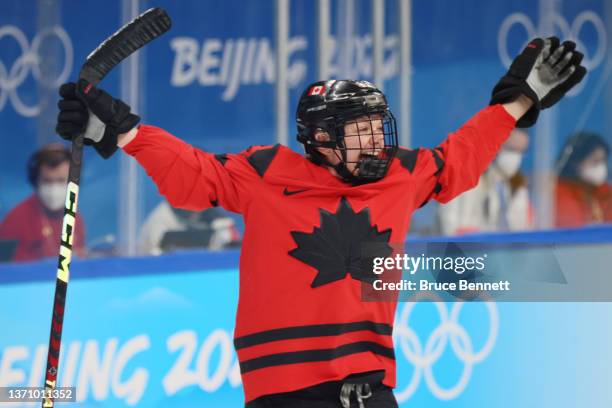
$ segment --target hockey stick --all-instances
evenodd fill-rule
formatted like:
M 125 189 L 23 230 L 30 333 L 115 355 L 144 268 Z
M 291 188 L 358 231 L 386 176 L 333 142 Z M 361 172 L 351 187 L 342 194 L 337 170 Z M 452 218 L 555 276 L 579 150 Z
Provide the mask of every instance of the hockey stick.
M 60 241 L 59 256 L 49 344 L 45 377 L 45 392 L 42 407 L 54 407 L 53 391 L 56 387 L 65 304 L 72 250 L 78 200 L 84 136 L 82 133 L 73 139 L 62 229 Z M 79 73 L 79 79 L 85 79 L 95 87 L 108 73 L 112 69 L 124 59 L 151 41 L 169 30 L 172 22 L 166 12 L 160 8 L 151 8 L 121 28 L 97 47 L 87 58 Z

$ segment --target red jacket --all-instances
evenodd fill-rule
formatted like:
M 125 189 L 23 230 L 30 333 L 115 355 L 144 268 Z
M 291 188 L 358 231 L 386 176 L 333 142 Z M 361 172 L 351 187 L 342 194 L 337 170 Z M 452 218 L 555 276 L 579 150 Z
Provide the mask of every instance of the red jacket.
M 247 402 L 263 395 L 292 391 L 324 382 L 342 379 L 351 374 L 375 370 L 385 370 L 384 384 L 395 387 L 395 362 L 391 335 L 396 302 L 361 302 L 361 282 L 367 279 L 365 272 L 359 270 L 359 243 L 373 241 L 403 243 L 410 224 L 411 213 L 432 198 L 444 203 L 475 185 L 515 125 L 515 121 L 501 105 L 485 108 L 435 149 L 401 150 L 393 161 L 385 178 L 377 182 L 356 186 L 347 185 L 324 168 L 283 146 L 253 147 L 239 154 L 216 155 L 198 150 L 156 127 L 142 125 L 137 136 L 123 149 L 141 164 L 173 206 L 197 211 L 217 205 L 244 215 L 245 226 L 240 263 L 240 290 L 235 332 L 235 340 Z
M 63 217 L 63 211 L 59 212 L 57 216 L 50 215 L 44 208 L 37 195 L 33 194 L 10 210 L 0 225 L 0 239 L 15 239 L 19 241 L 13 259 L 15 261 L 31 261 L 49 257 L 58 257 Z M 74 242 L 75 253 L 83 256 L 85 239 L 84 223 L 77 213 Z
M 579 227 L 591 224 L 596 224 L 612 222 L 612 187 L 607 183 L 599 187 L 593 187 L 576 181 L 564 179 L 560 179 L 557 184 L 555 197 L 556 199 L 555 223 L 557 227 Z

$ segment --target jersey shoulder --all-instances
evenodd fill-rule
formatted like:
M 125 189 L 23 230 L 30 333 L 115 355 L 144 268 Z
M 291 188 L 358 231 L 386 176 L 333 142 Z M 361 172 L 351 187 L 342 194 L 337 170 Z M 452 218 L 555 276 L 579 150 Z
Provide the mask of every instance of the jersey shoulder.
M 400 147 L 397 152 L 394 160 L 397 161 L 402 168 L 412 174 L 416 171 L 420 171 L 424 168 L 428 168 L 430 164 L 432 165 L 436 176 L 439 174 L 444 166 L 444 152 L 440 146 L 432 149 L 426 148 L 407 149 L 407 148 Z
M 417 148 L 418 149 L 409 149 L 400 147 L 397 152 L 394 159 L 396 161 L 406 170 L 410 173 L 412 173 L 416 167 L 417 159 L 419 155 L 421 149 Z
M 273 164 L 276 166 L 281 162 L 285 162 L 285 159 L 290 158 L 290 160 L 303 159 L 301 155 L 297 154 L 287 147 L 279 144 L 273 145 L 254 145 L 237 154 L 219 154 L 215 155 L 215 159 L 220 162 L 225 167 L 228 161 L 241 163 L 243 167 L 247 168 L 255 172 L 262 179 L 269 171 Z

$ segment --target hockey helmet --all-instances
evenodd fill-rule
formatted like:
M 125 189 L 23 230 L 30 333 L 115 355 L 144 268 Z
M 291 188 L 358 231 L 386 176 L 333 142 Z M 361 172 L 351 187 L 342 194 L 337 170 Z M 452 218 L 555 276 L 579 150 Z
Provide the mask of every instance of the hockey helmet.
M 359 184 L 378 180 L 385 176 L 391 161 L 398 149 L 398 139 L 395 119 L 389 108 L 385 95 L 372 84 L 366 81 L 346 80 L 330 80 L 316 82 L 308 86 L 299 100 L 296 116 L 297 126 L 297 140 L 304 145 L 308 157 L 317 164 L 333 167 L 344 180 L 352 184 Z M 382 125 L 379 130 L 373 130 L 374 126 L 368 127 L 370 133 L 377 132 L 376 142 L 368 147 L 362 146 L 362 139 L 368 134 L 345 134 L 345 128 L 347 124 L 360 122 L 369 120 L 371 125 L 374 121 Z M 318 151 L 319 147 L 332 148 L 338 151 L 340 162 L 333 165 Z M 352 172 L 347 167 L 347 152 L 352 149 L 361 150 Z M 347 148 L 346 137 L 360 137 L 357 147 Z M 329 135 L 329 141 L 318 141 L 315 136 L 322 131 Z

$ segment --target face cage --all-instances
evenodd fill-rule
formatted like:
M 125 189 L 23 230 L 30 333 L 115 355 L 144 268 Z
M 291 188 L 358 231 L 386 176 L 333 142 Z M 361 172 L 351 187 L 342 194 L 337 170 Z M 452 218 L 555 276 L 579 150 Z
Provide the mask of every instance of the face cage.
M 355 119 L 346 121 L 336 127 L 336 133 L 337 144 L 335 153 L 340 161 L 339 165 L 334 166 L 339 173 L 345 180 L 355 183 L 371 182 L 383 178 L 386 174 L 389 166 L 398 149 L 398 138 L 395 117 L 388 111 L 383 113 L 375 113 L 365 114 Z M 355 124 L 356 133 L 345 134 L 345 126 Z M 349 160 L 351 150 L 359 153 L 355 160 Z M 346 165 L 355 163 L 355 167 L 351 172 Z M 363 122 L 369 122 L 367 130 L 363 129 Z M 383 128 L 378 128 L 379 123 Z

